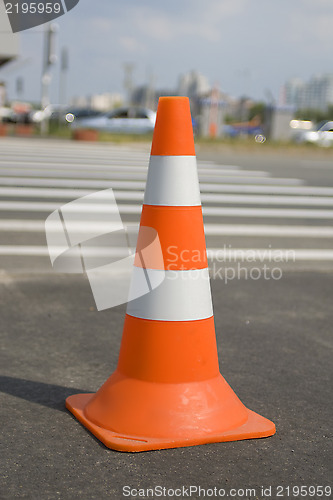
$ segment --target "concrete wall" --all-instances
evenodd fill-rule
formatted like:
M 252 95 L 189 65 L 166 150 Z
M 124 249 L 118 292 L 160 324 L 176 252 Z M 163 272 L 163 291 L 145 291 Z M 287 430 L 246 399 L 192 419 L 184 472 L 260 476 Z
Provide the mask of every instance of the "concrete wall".
M 294 116 L 294 111 L 295 111 L 293 107 L 287 107 L 274 106 L 270 107 L 267 107 L 264 128 L 264 133 L 268 139 L 279 141 L 287 141 L 291 139 L 292 130 L 290 126 L 290 122 Z

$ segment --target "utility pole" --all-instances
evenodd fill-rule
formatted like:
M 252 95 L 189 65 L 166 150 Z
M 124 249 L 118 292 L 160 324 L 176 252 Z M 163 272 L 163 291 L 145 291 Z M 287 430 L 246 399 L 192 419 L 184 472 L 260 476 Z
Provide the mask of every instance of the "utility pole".
M 16 80 L 16 92 L 18 99 L 21 99 L 23 95 L 24 89 L 24 82 L 23 78 L 19 76 Z
M 59 91 L 59 104 L 62 105 L 66 105 L 67 103 L 66 87 L 67 83 L 67 76 L 69 65 L 69 60 L 68 49 L 67 47 L 63 47 L 61 51 L 60 62 L 60 68 Z
M 128 105 L 131 105 L 132 103 L 133 82 L 133 76 L 134 64 L 132 63 L 125 63 L 123 67 L 124 69 L 124 87 L 127 94 L 127 97 Z
M 147 71 L 147 84 L 146 95 L 145 104 L 147 108 L 155 109 L 155 76 L 153 72 L 148 68 Z
M 58 28 L 57 25 L 53 23 L 45 26 L 44 39 L 44 47 L 43 62 L 41 84 L 42 88 L 41 103 L 42 110 L 44 111 L 50 103 L 49 90 L 50 85 L 51 81 L 51 66 L 56 62 L 55 45 L 55 36 Z M 41 132 L 43 136 L 48 132 L 49 120 L 48 116 L 44 116 L 44 117 L 41 123 Z

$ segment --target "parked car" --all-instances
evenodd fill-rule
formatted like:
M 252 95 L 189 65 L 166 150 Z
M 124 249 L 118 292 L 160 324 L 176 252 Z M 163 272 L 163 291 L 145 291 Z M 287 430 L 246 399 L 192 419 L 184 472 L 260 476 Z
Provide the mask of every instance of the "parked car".
M 73 108 L 75 109 L 70 109 L 64 114 L 64 118 L 68 123 L 72 123 L 75 121 L 73 120 L 91 118 L 101 116 L 104 114 L 102 112 L 91 108 Z
M 31 112 L 28 107 L 20 109 L 15 109 L 7 107 L 1 107 L 0 110 L 0 122 L 14 124 L 20 123 L 27 124 L 33 123 L 32 122 L 30 118 L 30 114 Z
M 16 115 L 12 109 L 8 107 L 0 107 L 0 122 L 7 123 L 16 123 Z
M 72 122 L 72 127 L 76 129 L 83 128 L 87 128 L 114 133 L 135 134 L 145 134 L 153 131 L 155 125 L 156 113 L 148 108 L 124 107 L 112 111 L 112 112 L 95 117 L 87 118 L 77 118 Z
M 55 105 L 51 104 L 43 109 L 36 110 L 32 110 L 30 114 L 31 121 L 34 123 L 41 123 L 44 119 L 53 120 L 59 120 L 62 116 L 64 122 L 65 120 L 64 116 L 68 111 L 67 106 L 61 105 Z
M 327 121 L 325 122 L 320 122 L 314 129 L 310 130 L 305 130 L 300 133 L 296 136 L 295 141 L 300 143 L 305 142 L 316 144 L 320 146 L 325 147 L 333 146 L 333 121 Z

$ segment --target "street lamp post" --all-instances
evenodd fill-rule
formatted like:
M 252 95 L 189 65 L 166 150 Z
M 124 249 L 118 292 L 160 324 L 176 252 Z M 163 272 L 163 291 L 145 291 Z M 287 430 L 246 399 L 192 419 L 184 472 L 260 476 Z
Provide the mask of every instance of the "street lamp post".
M 42 91 L 41 98 L 41 104 L 43 111 L 50 105 L 49 89 L 50 87 L 52 77 L 51 76 L 51 66 L 56 62 L 55 45 L 55 35 L 57 31 L 57 25 L 52 23 L 45 27 L 44 38 L 44 47 L 43 62 L 41 84 Z M 49 118 L 47 114 L 48 113 L 44 113 L 44 117 L 41 123 L 41 131 L 42 135 L 47 134 L 49 126 Z

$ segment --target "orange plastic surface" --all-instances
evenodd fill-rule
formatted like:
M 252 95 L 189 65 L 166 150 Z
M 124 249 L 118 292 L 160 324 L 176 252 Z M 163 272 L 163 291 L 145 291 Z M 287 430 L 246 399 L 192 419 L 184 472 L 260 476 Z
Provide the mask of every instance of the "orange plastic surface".
M 147 226 L 156 230 L 159 237 L 160 244 L 162 249 L 163 260 L 161 262 L 161 253 L 152 247 L 146 251 L 145 250 L 150 244 L 149 233 L 140 229 L 137 244 L 137 254 L 135 258 L 135 266 L 153 269 L 178 270 L 203 269 L 208 266 L 207 260 L 204 230 L 201 206 L 184 206 L 180 207 L 164 206 L 143 205 L 140 226 Z
M 192 123 L 189 100 L 187 97 L 160 97 L 157 110 L 157 114 L 151 150 L 151 155 L 195 155 L 195 150 Z
M 275 427 L 272 422 L 246 408 L 240 401 L 221 375 L 213 379 L 196 383 L 176 384 L 160 384 L 127 378 L 116 371 L 96 394 L 81 394 L 70 396 L 66 401 L 66 406 L 83 425 L 108 447 L 118 451 L 133 452 L 190 446 L 209 443 L 267 437 L 275 433 Z
M 118 370 L 124 375 L 131 378 L 159 383 L 180 383 L 204 380 L 215 377 L 219 374 L 219 370 L 214 323 L 214 317 L 195 321 L 160 321 L 137 318 L 126 314 L 118 364 Z
M 186 446 L 214 442 L 266 437 L 275 433 L 275 427 L 273 423 L 247 409 L 241 402 L 219 372 L 213 318 L 190 322 L 166 322 L 141 319 L 126 315 L 118 365 L 117 369 L 95 394 L 70 396 L 66 401 L 66 406 L 78 419 L 85 426 L 108 447 L 122 451 L 139 451 Z

